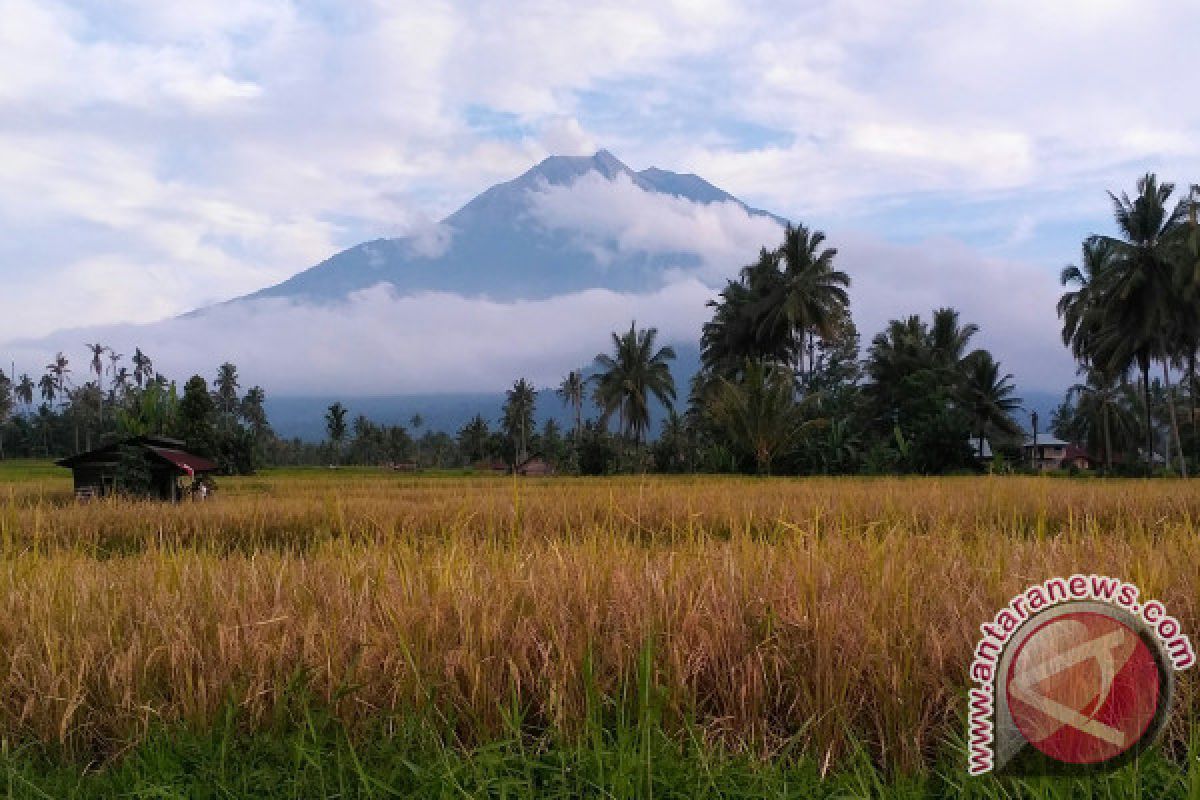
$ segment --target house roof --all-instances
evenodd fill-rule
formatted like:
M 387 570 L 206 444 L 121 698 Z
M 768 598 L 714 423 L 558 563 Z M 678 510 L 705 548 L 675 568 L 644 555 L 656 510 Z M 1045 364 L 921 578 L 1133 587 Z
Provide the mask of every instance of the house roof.
M 1042 446 L 1063 447 L 1069 446 L 1071 443 L 1060 439 L 1050 434 L 1038 434 L 1037 441 L 1037 446 L 1042 447 Z M 1032 447 L 1034 443 L 1032 437 L 1027 436 L 1024 441 L 1024 447 Z
M 119 449 L 125 446 L 141 447 L 157 458 L 171 464 L 186 473 L 196 473 L 213 472 L 219 469 L 218 465 L 208 459 L 187 452 L 182 449 L 184 443 L 180 440 L 162 436 L 136 436 L 119 440 L 95 449 L 57 460 L 56 464 L 70 469 L 84 464 L 111 465 L 116 463 Z
M 218 471 L 219 467 L 215 462 L 179 449 L 149 446 L 149 450 L 161 458 L 178 467 L 186 473 L 193 474 Z

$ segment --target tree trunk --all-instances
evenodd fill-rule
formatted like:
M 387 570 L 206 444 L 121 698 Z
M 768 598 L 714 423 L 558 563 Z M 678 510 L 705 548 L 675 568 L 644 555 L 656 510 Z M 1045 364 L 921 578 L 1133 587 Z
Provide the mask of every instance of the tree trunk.
M 1164 356 L 1163 362 L 1163 375 L 1167 393 L 1167 399 L 1169 410 L 1169 415 L 1176 451 L 1179 457 L 1180 476 L 1187 479 L 1186 460 L 1182 450 L 1176 411 L 1173 385 L 1170 380 L 1167 360 Z
M 1105 452 L 1105 457 L 1106 473 L 1111 474 L 1112 466 L 1111 440 L 1108 410 L 1108 404 L 1106 401 L 1102 408 L 1102 418 Z
M 1149 359 L 1140 362 L 1142 390 L 1144 405 L 1144 418 L 1146 442 L 1146 464 L 1148 472 L 1152 468 L 1153 460 L 1153 432 L 1151 420 L 1149 393 Z
M 1196 352 L 1192 351 L 1189 355 L 1188 360 L 1188 393 L 1190 405 L 1190 421 L 1191 431 L 1193 438 L 1193 446 L 1198 447 L 1196 414 L 1197 410 L 1196 397 Z

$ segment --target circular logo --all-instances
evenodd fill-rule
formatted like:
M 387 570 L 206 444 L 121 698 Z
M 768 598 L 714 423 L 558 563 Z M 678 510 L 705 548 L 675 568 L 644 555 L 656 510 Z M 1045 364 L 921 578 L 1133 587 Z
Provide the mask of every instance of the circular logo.
M 1035 628 L 1020 644 L 1010 663 L 1005 686 L 1010 713 L 1018 731 L 1032 746 L 1054 760 L 1069 764 L 1093 765 L 1114 759 L 1133 748 L 1155 729 L 1152 724 L 1169 697 L 1159 662 L 1150 646 L 1137 631 L 1115 617 L 1099 611 L 1073 611 L 1052 618 Z

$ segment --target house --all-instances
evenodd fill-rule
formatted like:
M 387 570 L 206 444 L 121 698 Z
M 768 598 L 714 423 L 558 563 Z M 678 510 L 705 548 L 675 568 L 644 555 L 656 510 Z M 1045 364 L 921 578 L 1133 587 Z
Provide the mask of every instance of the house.
M 1023 446 L 1023 463 L 1032 465 L 1039 471 L 1055 469 L 1091 469 L 1092 461 L 1086 450 L 1080 446 L 1057 438 L 1049 434 L 1040 434 L 1036 441 L 1036 453 L 1033 437 L 1027 437 Z
M 516 466 L 515 471 L 518 475 L 527 476 L 544 476 L 553 475 L 555 471 L 554 467 L 544 458 L 536 455 L 528 458 Z
M 183 499 L 184 492 L 180 479 L 185 479 L 190 483 L 197 478 L 216 472 L 219 468 L 215 462 L 182 450 L 184 443 L 178 440 L 159 436 L 137 436 L 117 441 L 96 449 L 58 460 L 57 465 L 71 469 L 73 473 L 75 496 L 79 499 L 108 496 L 129 489 L 121 486 L 122 476 L 128 471 L 136 471 L 148 477 L 148 485 L 138 490 L 149 498 L 176 502 Z
M 511 471 L 509 465 L 504 461 L 500 459 L 483 459 L 472 464 L 472 470 L 476 472 L 490 472 L 496 474 L 507 474 Z
M 968 443 L 972 453 L 978 461 L 990 461 L 993 457 L 993 452 L 990 445 L 990 441 L 986 438 L 976 437 L 969 437 Z

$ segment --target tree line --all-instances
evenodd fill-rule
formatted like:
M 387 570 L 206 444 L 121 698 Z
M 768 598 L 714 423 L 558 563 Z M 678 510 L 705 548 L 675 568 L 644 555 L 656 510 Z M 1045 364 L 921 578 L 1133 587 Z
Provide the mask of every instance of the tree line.
M 1149 173 L 1138 181 L 1134 195 L 1110 193 L 1115 231 L 1111 234 L 1091 234 L 1083 240 L 1079 262 L 1063 269 L 1060 282 L 1066 288 L 1057 305 L 1063 341 L 1077 361 L 1081 380 L 1072 387 L 1054 417 L 1057 431 L 1084 440 L 1111 470 L 1115 463 L 1140 462 L 1146 470 L 1160 464 L 1186 476 L 1200 456 L 1200 438 L 1197 434 L 1196 364 L 1200 341 L 1200 231 L 1197 221 L 1197 199 L 1200 187 L 1193 185 L 1187 194 L 1174 199 L 1176 186 Z M 1160 378 L 1151 378 L 1153 367 L 1160 368 Z M 1182 387 L 1173 375 L 1182 375 Z
M 567 431 L 554 420 L 534 426 L 540 391 L 525 377 L 513 382 L 496 421 L 477 414 L 455 433 L 428 430 L 418 413 L 402 425 L 381 425 L 335 402 L 325 413 L 326 442 L 278 439 L 267 422 L 261 387 L 241 394 L 234 365 L 221 365 L 210 389 L 201 375 L 189 379 L 181 397 L 140 349 L 129 360 L 98 343 L 88 345 L 87 380 L 75 384 L 68 358 L 59 352 L 38 378 L 0 376 L 0 439 L 12 454 L 50 456 L 76 451 L 100 437 L 143 432 L 171 432 L 235 472 L 263 464 L 409 464 L 415 467 L 454 467 L 484 462 L 514 466 L 537 454 L 565 471 L 595 474 L 623 471 L 730 471 L 769 474 L 936 473 L 1022 468 L 1025 433 L 1016 418 L 1022 407 L 1011 376 L 987 349 L 976 346 L 979 329 L 950 307 L 893 319 L 863 349 L 850 313 L 851 277 L 837 267 L 837 251 L 820 231 L 788 224 L 778 246 L 764 249 L 720 289 L 700 335 L 701 366 L 681 399 L 670 366 L 677 356 L 672 346 L 660 346 L 657 329 L 630 323 L 588 367 L 570 371 L 552 391 L 572 420 Z M 1111 472 L 1169 467 L 1184 475 L 1200 453 L 1196 406 L 1196 355 L 1200 345 L 1200 253 L 1195 188 L 1172 204 L 1174 186 L 1146 175 L 1132 196 L 1111 194 L 1116 232 L 1086 237 L 1079 262 L 1062 270 L 1063 294 L 1057 306 L 1063 341 L 1078 361 L 1081 380 L 1071 387 L 1050 421 L 1053 434 L 1083 444 L 1095 460 Z M 655 438 L 651 429 L 656 404 L 666 415 Z
M 154 435 L 181 439 L 189 450 L 215 460 L 226 474 L 247 474 L 270 460 L 268 450 L 274 438 L 267 419 L 264 389 L 254 385 L 243 393 L 236 366 L 227 362 L 218 367 L 211 386 L 201 374 L 190 377 L 180 390 L 177 383 L 156 370 L 150 357 L 138 347 L 127 363 L 124 355 L 101 343 L 86 344 L 87 361 L 77 374 L 68 355 L 59 351 L 36 380 L 26 372 L 14 379 L 0 370 L 0 457 L 53 458 L 85 451 L 124 437 Z
M 850 277 L 836 267 L 837 249 L 827 246 L 824 234 L 801 225 L 787 227 L 779 247 L 766 249 L 721 290 L 701 335 L 702 366 L 682 403 L 669 366 L 676 356 L 673 346 L 659 346 L 657 329 L 636 326 L 612 334 L 610 351 L 597 353 L 589 369 L 571 370 L 553 391 L 573 422 L 565 434 L 553 419 L 536 431 L 533 418 L 540 392 L 524 377 L 513 382 L 495 426 L 478 414 L 455 435 L 459 464 L 492 460 L 512 466 L 538 454 L 566 471 L 595 474 L 625 471 L 725 471 L 802 474 L 971 471 L 981 468 L 982 441 L 1018 462 L 1023 434 L 1013 415 L 1021 405 L 1010 377 L 987 350 L 971 346 L 979 329 L 948 308 L 934 310 L 928 320 L 915 316 L 894 320 L 872 340 L 863 359 L 858 334 L 849 314 Z M 350 437 L 344 407 L 338 402 L 326 412 L 327 444 L 339 459 L 352 460 L 370 437 L 393 432 L 357 421 Z M 666 410 L 659 436 L 650 441 L 654 404 Z

